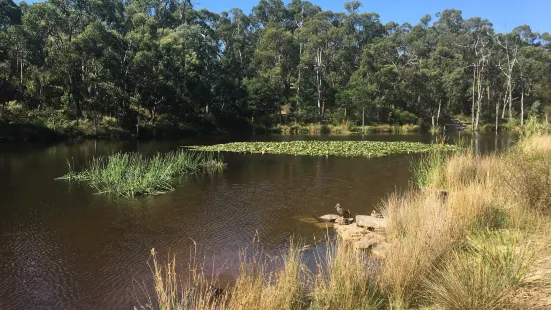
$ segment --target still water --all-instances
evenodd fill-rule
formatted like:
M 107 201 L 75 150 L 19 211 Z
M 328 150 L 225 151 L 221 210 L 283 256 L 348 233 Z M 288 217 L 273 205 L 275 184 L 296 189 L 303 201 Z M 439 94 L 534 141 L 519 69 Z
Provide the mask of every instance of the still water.
M 53 179 L 67 173 L 67 159 L 81 165 L 92 158 L 120 151 L 136 151 L 146 154 L 173 150 L 182 145 L 219 143 L 232 141 L 269 140 L 279 141 L 316 139 L 333 140 L 417 141 L 429 143 L 436 139 L 432 135 L 415 134 L 408 135 L 330 136 L 257 136 L 245 138 L 224 137 L 178 141 L 137 142 L 89 141 L 51 145 L 32 144 L 0 145 L 0 309 L 130 309 L 145 297 L 137 284 L 150 284 L 150 271 L 147 263 L 152 247 L 163 257 L 174 254 L 182 271 L 187 269 L 191 250 L 197 249 L 196 257 L 205 264 L 205 269 L 225 283 L 229 283 L 235 275 L 241 249 L 251 246 L 253 238 L 265 253 L 281 253 L 294 235 L 309 243 L 323 239 L 326 231 L 294 218 L 300 216 L 317 216 L 333 212 L 335 203 L 339 203 L 353 212 L 368 214 L 390 193 L 407 189 L 411 181 L 411 160 L 415 159 L 414 155 L 377 158 L 311 157 L 307 156 L 224 154 L 227 170 L 214 176 L 196 176 L 181 180 L 181 186 L 175 191 L 162 196 L 131 199 L 114 199 L 94 194 L 94 190 L 84 184 L 73 184 Z M 505 149 L 514 142 L 514 136 L 487 134 L 471 138 L 475 152 L 482 153 Z M 458 138 L 457 133 L 447 136 L 452 142 Z

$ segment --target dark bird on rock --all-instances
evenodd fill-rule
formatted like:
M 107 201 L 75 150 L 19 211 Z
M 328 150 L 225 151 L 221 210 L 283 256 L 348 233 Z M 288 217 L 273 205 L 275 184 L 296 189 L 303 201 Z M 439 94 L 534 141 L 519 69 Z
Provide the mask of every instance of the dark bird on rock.
M 338 202 L 335 207 L 339 215 L 344 218 L 349 218 L 351 217 L 351 213 L 350 212 L 348 209 L 343 209 Z
M 221 297 L 222 293 L 223 293 L 223 289 L 219 288 L 220 287 L 216 287 L 213 285 L 209 285 L 209 291 L 212 297 L 217 298 Z

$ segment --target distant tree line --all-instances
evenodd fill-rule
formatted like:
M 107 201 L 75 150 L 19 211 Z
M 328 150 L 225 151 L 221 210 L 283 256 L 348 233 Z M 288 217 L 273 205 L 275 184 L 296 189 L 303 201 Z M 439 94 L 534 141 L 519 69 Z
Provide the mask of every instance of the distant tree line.
M 309 1 L 294 0 L 286 5 L 280 0 L 261 0 L 248 15 L 238 8 L 218 14 L 204 9 L 196 10 L 189 0 L 50 0 L 29 5 L 24 2 L 17 5 L 11 0 L 0 0 L 0 114 L 7 120 L 18 108 L 54 123 L 87 121 L 97 126 L 109 118 L 124 128 L 135 127 L 138 117 L 144 126 L 167 126 L 177 128 L 192 125 L 223 128 L 243 128 L 291 121 L 304 122 L 401 123 L 421 123 L 438 127 L 443 115 L 467 114 L 476 131 L 480 123 L 522 124 L 530 113 L 544 116 L 551 105 L 551 34 L 533 32 L 528 25 L 518 26 L 508 33 L 497 33 L 488 19 L 476 17 L 464 19 L 460 10 L 446 10 L 433 16 L 427 14 L 416 24 L 381 23 L 377 13 L 360 13 L 361 2 L 356 1 L 345 3 L 344 12 L 325 11 Z

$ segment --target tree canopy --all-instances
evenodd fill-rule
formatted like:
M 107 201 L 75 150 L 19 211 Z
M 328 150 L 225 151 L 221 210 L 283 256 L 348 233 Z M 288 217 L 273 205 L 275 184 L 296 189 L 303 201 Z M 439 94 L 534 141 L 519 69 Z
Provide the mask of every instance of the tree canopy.
M 0 112 L 14 99 L 30 111 L 49 111 L 68 121 L 89 120 L 96 124 L 108 117 L 115 119 L 122 127 L 134 126 L 138 116 L 145 125 L 154 126 L 161 124 L 175 128 L 190 125 L 225 128 L 243 128 L 257 124 L 269 126 L 282 121 L 314 122 L 323 121 L 363 123 L 420 123 L 436 125 L 441 115 L 471 115 L 474 129 L 481 122 L 523 122 L 528 113 L 539 113 L 551 105 L 551 34 L 533 32 L 529 25 L 522 25 L 507 33 L 497 33 L 489 20 L 477 17 L 463 19 L 461 11 L 450 9 L 434 15 L 422 16 L 417 24 L 382 23 L 377 13 L 360 13 L 361 2 L 346 2 L 342 12 L 325 11 L 309 1 L 294 0 L 286 5 L 280 0 L 260 0 L 248 15 L 238 8 L 218 14 L 204 9 L 196 10 L 190 0 L 50 0 L 29 5 L 24 2 L 17 5 L 11 0 L 0 1 Z

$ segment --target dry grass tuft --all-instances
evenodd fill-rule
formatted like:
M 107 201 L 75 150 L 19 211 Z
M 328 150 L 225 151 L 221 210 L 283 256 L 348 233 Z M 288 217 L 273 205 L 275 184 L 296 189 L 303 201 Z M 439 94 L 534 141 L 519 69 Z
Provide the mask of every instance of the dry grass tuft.
M 311 293 L 312 302 L 309 309 L 341 309 L 345 310 L 350 309 L 384 309 L 386 299 L 380 289 L 376 275 L 377 269 L 375 262 L 366 257 L 358 254 L 351 245 L 347 245 L 338 242 L 329 246 L 327 252 L 325 259 L 318 262 L 318 273 L 316 274 Z
M 530 266 L 534 261 L 536 251 L 528 241 L 521 242 L 518 235 L 511 236 L 498 233 L 488 233 L 469 239 L 469 248 L 455 250 L 438 266 L 428 276 L 424 281 L 426 298 L 432 303 L 449 310 L 475 309 L 488 310 L 506 308 L 509 304 L 509 300 L 512 294 L 527 274 Z

